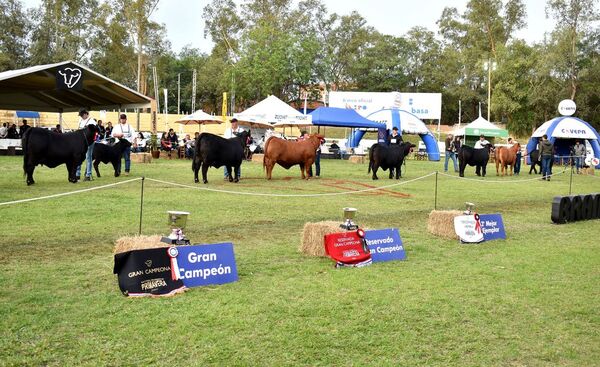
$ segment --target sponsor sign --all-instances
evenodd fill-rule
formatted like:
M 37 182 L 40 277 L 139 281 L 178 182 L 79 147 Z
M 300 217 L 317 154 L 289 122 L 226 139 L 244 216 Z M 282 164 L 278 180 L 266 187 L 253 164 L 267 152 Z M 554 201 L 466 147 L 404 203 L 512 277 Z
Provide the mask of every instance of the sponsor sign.
M 159 248 L 139 250 L 135 250 L 117 254 L 114 257 L 114 267 L 113 272 L 118 275 L 119 286 L 123 294 L 127 296 L 136 296 L 167 295 L 179 289 L 185 288 L 181 280 L 173 280 L 171 272 L 171 266 L 169 257 L 167 253 L 168 248 Z
M 479 219 L 485 242 L 486 241 L 501 239 L 506 239 L 505 230 L 501 214 L 480 214 Z
M 383 109 L 395 108 L 407 111 L 415 115 L 420 119 L 440 119 L 442 99 L 441 93 L 410 93 L 388 92 L 350 92 L 332 91 L 329 95 L 329 103 L 330 107 L 335 107 L 353 109 L 361 115 L 366 117 L 373 113 Z
M 558 196 L 553 199 L 551 218 L 554 223 L 559 224 L 584 220 L 600 219 L 600 193 L 592 193 L 594 194 L 565 196 Z
M 62 90 L 83 90 L 83 71 L 81 68 L 74 66 L 62 66 L 57 70 L 56 75 L 56 85 L 57 89 Z
M 497 129 L 477 128 L 465 128 L 465 135 L 472 136 L 478 136 L 483 135 L 487 137 L 508 137 L 508 131 L 503 129 Z
M 572 116 L 576 111 L 576 105 L 574 101 L 570 99 L 565 99 L 560 102 L 558 106 L 558 112 L 563 116 Z
M 484 241 L 484 237 L 479 218 L 479 214 L 469 215 L 456 216 L 454 219 L 454 223 L 455 231 L 458 236 L 463 243 L 478 243 Z
M 368 251 L 367 253 L 363 239 L 358 235 L 358 231 L 351 231 L 328 234 L 324 236 L 325 248 L 326 252 L 336 263 L 336 267 L 345 266 L 351 266 L 360 267 L 372 264 L 371 255 Z
M 173 275 L 180 279 L 186 287 L 193 287 L 234 282 L 238 280 L 237 268 L 232 243 L 222 243 L 218 244 L 207 244 L 188 246 L 180 246 L 176 247 L 177 251 L 170 253 L 174 270 Z
M 369 248 L 373 262 L 379 262 L 395 260 L 406 260 L 406 253 L 404 248 L 397 228 L 389 228 L 391 229 L 371 230 L 365 231 L 365 240 Z

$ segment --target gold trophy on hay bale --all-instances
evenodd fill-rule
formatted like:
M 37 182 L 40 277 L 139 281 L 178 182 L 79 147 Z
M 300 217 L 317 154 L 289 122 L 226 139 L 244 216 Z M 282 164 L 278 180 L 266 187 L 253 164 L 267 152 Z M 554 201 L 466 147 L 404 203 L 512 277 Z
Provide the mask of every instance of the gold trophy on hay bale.
M 185 237 L 183 230 L 186 226 L 187 218 L 190 213 L 181 211 L 168 211 L 168 223 L 171 229 L 171 232 L 168 237 L 163 237 L 162 242 L 163 242 L 175 245 L 190 245 L 190 240 Z
M 470 202 L 465 202 L 466 211 L 465 209 L 464 214 L 467 215 L 473 214 L 473 213 L 475 209 L 475 204 Z
M 345 222 L 340 225 L 341 228 L 347 230 L 347 231 L 356 230 L 358 229 L 358 225 L 351 220 L 355 217 L 357 210 L 356 208 L 345 207 L 344 209 L 343 207 L 343 216 L 345 220 Z

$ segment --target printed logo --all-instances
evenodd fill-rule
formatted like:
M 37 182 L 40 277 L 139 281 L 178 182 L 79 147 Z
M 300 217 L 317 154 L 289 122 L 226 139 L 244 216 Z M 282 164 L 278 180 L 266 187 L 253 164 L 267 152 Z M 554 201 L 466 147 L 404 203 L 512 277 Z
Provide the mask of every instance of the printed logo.
M 152 260 L 148 259 L 150 260 L 146 260 L 145 263 L 147 267 L 151 267 L 152 263 Z
M 63 70 L 59 70 L 58 73 L 63 77 L 63 81 L 66 86 L 70 89 L 74 87 L 79 81 L 81 79 L 82 73 L 81 69 L 73 68 L 64 68 Z

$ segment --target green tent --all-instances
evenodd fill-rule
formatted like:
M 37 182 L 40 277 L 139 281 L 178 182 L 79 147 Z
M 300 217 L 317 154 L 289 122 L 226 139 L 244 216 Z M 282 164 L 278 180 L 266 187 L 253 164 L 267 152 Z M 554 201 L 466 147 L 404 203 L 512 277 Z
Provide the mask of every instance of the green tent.
M 453 132 L 454 136 L 464 136 L 463 144 L 470 146 L 474 146 L 475 142 L 479 139 L 480 135 L 484 135 L 488 141 L 495 145 L 495 138 L 508 138 L 508 132 L 506 129 L 502 129 L 491 123 L 480 115 L 478 118 L 464 127 Z

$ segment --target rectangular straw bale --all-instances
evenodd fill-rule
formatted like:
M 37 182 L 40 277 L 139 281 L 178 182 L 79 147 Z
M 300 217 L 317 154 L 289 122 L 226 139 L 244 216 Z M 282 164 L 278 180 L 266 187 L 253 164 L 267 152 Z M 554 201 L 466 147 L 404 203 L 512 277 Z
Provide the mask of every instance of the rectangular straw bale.
M 299 251 L 312 256 L 326 256 L 324 245 L 324 236 L 327 234 L 335 233 L 343 231 L 340 227 L 340 222 L 330 221 L 324 221 L 315 223 L 307 222 L 303 228 L 302 241 L 299 248 Z
M 116 240 L 114 250 L 114 254 L 116 254 L 133 250 L 147 249 L 152 248 L 168 247 L 169 245 L 165 243 L 160 241 L 163 236 L 157 235 L 149 236 L 145 236 L 128 236 L 122 237 Z
M 464 214 L 460 211 L 456 210 L 450 210 L 444 211 L 438 210 L 434 210 L 429 213 L 427 227 L 429 232 L 437 236 L 450 239 L 458 239 L 454 227 L 454 217 Z
M 262 164 L 263 162 L 264 154 L 253 154 L 251 159 L 253 163 L 254 162 Z

